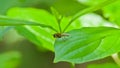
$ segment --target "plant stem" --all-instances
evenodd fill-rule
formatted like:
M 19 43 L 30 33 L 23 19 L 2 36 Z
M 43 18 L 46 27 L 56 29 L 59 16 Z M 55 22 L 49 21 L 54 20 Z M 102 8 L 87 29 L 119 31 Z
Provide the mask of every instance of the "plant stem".
M 74 63 L 70 63 L 70 68 L 75 68 L 75 64 Z
M 115 61 L 118 66 L 120 66 L 120 59 L 117 53 L 116 53 L 112 55 L 113 60 Z
M 61 25 L 61 21 L 63 17 L 62 15 L 61 18 L 56 21 L 58 21 L 58 25 L 60 32 L 61 34 L 62 32 Z
M 51 7 L 51 10 L 57 21 L 59 29 L 59 32 L 62 33 L 61 26 L 61 21 L 63 17 L 62 14 L 61 16 L 57 10 L 54 9 L 56 8 Z
M 71 23 L 72 25 L 72 22 L 76 20 L 78 18 L 83 15 L 97 10 L 102 8 L 103 7 L 116 1 L 118 0 L 107 0 L 95 6 L 89 7 L 81 11 L 74 15 L 72 19 L 71 19 L 69 23 L 65 28 L 63 31 L 64 33 L 70 25 Z

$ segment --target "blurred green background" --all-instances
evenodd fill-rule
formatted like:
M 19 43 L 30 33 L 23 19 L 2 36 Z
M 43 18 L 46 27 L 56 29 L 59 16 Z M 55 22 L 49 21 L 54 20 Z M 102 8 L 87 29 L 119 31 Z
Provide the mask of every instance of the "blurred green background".
M 3 36 L 1 37 L 0 46 L 0 68 L 69 68 L 69 64 L 65 62 L 57 63 L 53 63 L 54 55 L 54 53 L 50 51 L 41 50 L 33 43 L 28 40 L 24 37 L 22 36 L 18 33 L 11 27 L 5 27 L 1 26 L 0 29 L 0 36 Z M 49 12 L 51 12 L 50 9 L 51 6 L 54 6 L 59 13 L 65 16 L 71 16 L 78 12 L 79 11 L 89 6 L 94 5 L 95 5 L 100 2 L 105 0 L 102 0 L 68 0 L 0 0 L 0 15 L 6 15 L 8 10 L 12 8 L 13 7 L 30 7 L 34 8 L 43 9 Z M 104 59 L 91 62 L 82 64 L 78 64 L 77 63 L 76 68 L 119 68 L 114 62 L 111 57 L 108 57 Z M 92 15 L 93 18 L 98 18 L 98 21 L 96 22 L 102 22 L 108 18 L 106 18 L 103 20 L 101 16 L 103 16 L 101 10 L 97 10 L 99 11 L 94 12 L 98 14 L 94 14 L 86 15 L 86 17 L 83 16 L 81 19 L 81 21 L 85 22 L 84 18 L 85 19 L 91 15 Z M 88 26 L 91 25 L 97 26 L 97 25 L 93 23 L 96 21 L 92 20 L 90 21 L 85 21 L 88 22 L 94 22 L 91 24 L 87 24 Z M 83 24 L 84 26 L 84 23 Z

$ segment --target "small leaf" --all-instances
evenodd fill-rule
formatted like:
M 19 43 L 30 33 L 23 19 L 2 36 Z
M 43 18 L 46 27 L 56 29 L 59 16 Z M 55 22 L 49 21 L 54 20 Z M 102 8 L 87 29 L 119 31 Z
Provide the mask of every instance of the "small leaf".
M 85 28 L 73 30 L 67 33 L 68 34 L 70 35 L 68 37 L 58 38 L 55 43 L 55 57 L 54 62 L 67 61 L 67 62 L 78 63 L 82 63 L 95 60 L 103 58 L 111 55 L 112 54 L 120 51 L 120 45 L 119 47 L 120 42 L 119 33 L 120 35 L 120 30 L 115 28 L 109 27 L 87 27 Z

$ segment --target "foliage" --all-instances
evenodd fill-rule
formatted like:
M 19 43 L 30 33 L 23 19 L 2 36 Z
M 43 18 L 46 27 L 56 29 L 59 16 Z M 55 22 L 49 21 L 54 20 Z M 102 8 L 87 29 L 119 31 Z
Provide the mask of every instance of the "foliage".
M 68 35 L 69 33 L 70 37 L 63 39 L 65 38 L 60 39 L 62 38 L 56 40 L 55 45 L 55 53 L 56 55 L 55 62 L 64 61 L 66 61 L 74 63 L 81 63 L 89 61 L 98 59 L 103 58 L 112 54 L 120 51 L 119 48 L 120 48 L 119 45 L 120 40 L 119 38 L 120 30 L 118 29 L 107 27 L 88 27 L 86 28 L 78 29 L 71 31 L 67 33 Z M 113 40 L 114 38 L 114 42 Z M 114 43 L 114 47 L 113 45 Z
M 55 52 L 55 57 L 54 61 L 55 63 L 57 62 L 64 61 L 69 62 L 73 64 L 78 63 L 83 63 L 104 58 L 120 51 L 120 45 L 119 47 L 120 42 L 120 38 L 119 36 L 120 32 L 119 25 L 119 13 L 119 3 L 120 1 L 114 0 L 104 0 L 93 2 L 93 0 L 90 0 L 86 2 L 82 2 L 82 0 L 78 0 L 82 3 L 77 2 L 79 1 L 70 1 L 69 4 L 71 7 L 71 8 L 64 9 L 67 7 L 67 5 L 65 8 L 61 8 L 61 3 L 63 3 L 62 7 L 63 6 L 65 5 L 63 0 L 58 0 L 54 5 L 53 3 L 54 9 L 52 6 L 51 11 L 52 12 L 41 9 L 33 8 L 23 8 L 17 7 L 9 9 L 6 16 L 1 15 L 0 18 L 0 26 L 9 26 L 9 27 L 4 27 L 6 28 L 0 32 L 0 38 L 7 30 L 7 28 L 14 26 L 13 28 L 20 34 L 22 35 L 32 42 L 36 44 L 38 48 L 53 51 L 51 52 Z M 89 26 L 90 27 L 86 27 L 82 24 L 88 22 L 82 22 L 82 20 L 80 20 L 81 16 L 91 12 L 96 12 L 97 10 L 101 10 L 103 12 L 101 16 L 103 15 L 102 22 L 102 24 L 97 25 L 100 27 L 93 27 L 93 25 Z M 109 27 L 107 26 L 103 26 L 106 24 L 110 24 Z M 75 9 L 74 5 L 75 7 L 77 3 L 77 7 Z M 109 18 L 109 20 L 104 20 L 107 18 Z M 71 2 L 73 4 L 73 8 L 71 4 Z M 91 24 L 91 22 L 86 23 L 89 24 Z M 69 0 L 64 1 L 67 2 L 69 1 Z M 92 2 L 94 4 L 91 6 Z M 111 28 L 110 26 L 111 24 L 112 26 Z M 98 15 L 100 15 L 99 12 Z M 99 23 L 97 22 L 96 22 L 97 24 Z M 110 23 L 113 22 L 115 23 Z M 55 37 L 52 36 L 54 35 Z M 115 13 L 114 11 L 115 9 Z

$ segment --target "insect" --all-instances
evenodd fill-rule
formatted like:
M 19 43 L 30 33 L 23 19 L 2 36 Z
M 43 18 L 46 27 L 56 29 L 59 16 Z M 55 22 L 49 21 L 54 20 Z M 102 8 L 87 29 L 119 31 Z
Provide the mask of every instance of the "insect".
M 56 33 L 52 36 L 55 38 L 60 38 L 64 37 L 69 36 L 69 34 L 61 33 Z

